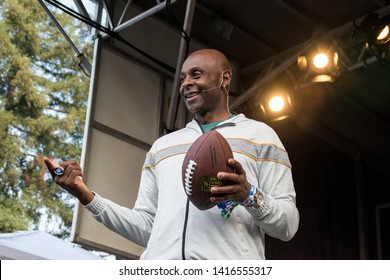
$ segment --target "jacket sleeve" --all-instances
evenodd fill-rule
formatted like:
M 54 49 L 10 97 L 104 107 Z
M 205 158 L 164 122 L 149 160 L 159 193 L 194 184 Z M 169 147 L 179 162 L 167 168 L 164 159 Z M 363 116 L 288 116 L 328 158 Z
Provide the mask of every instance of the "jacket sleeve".
M 268 235 L 284 241 L 288 241 L 294 236 L 298 229 L 299 223 L 299 213 L 296 204 L 296 195 L 292 177 L 291 166 L 287 153 L 284 149 L 279 139 L 273 131 L 270 132 L 273 138 L 272 142 L 267 142 L 274 144 L 259 145 L 259 156 L 257 160 L 257 167 L 255 171 L 256 175 L 252 177 L 253 183 L 248 179 L 250 183 L 256 186 L 263 196 L 263 201 L 261 205 L 258 209 L 251 208 L 247 208 L 254 218 L 257 225 Z
M 95 219 L 103 224 L 108 228 L 138 245 L 146 247 L 152 230 L 154 219 L 157 208 L 157 197 L 158 193 L 153 170 L 152 168 L 144 168 L 141 176 L 141 180 L 137 200 L 133 209 L 121 206 L 96 194 L 92 202 L 85 206 L 86 209 L 90 211 Z

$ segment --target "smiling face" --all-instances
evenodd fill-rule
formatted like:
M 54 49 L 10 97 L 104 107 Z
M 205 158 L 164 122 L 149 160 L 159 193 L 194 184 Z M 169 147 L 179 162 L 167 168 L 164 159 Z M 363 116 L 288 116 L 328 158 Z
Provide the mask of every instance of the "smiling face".
M 225 56 L 221 53 L 215 50 L 201 50 L 191 54 L 182 65 L 180 92 L 189 111 L 194 114 L 196 119 L 203 123 L 208 123 L 225 119 L 230 115 L 228 108 L 228 90 L 225 88 L 230 84 L 231 74 L 230 67 Z

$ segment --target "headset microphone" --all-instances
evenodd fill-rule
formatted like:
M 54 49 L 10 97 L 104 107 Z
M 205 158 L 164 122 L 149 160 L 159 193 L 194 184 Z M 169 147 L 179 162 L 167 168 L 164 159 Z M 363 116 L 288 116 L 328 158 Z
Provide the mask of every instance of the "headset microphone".
M 220 85 L 217 86 L 212 88 L 205 89 L 200 92 L 204 93 L 221 87 L 223 83 L 223 81 L 221 81 Z

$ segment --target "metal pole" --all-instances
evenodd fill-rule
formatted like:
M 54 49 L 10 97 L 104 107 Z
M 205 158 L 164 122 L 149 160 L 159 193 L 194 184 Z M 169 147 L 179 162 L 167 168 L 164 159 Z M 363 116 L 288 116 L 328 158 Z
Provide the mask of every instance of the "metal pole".
M 132 0 L 128 0 L 125 7 L 119 20 L 117 24 L 118 27 L 122 22 L 122 19 L 123 21 L 125 15 L 127 12 L 129 7 L 131 6 Z
M 95 22 L 96 22 L 101 25 L 102 24 L 103 6 L 103 2 L 102 0 L 98 0 L 97 3 L 96 7 L 95 5 L 94 18 Z M 99 36 L 100 35 L 100 31 L 98 29 L 94 28 L 91 33 L 92 33 L 93 38 L 95 38 Z
M 92 67 L 91 63 L 89 62 L 82 52 L 79 51 L 79 50 L 64 30 L 60 24 L 51 12 L 43 2 L 42 0 L 38 0 L 41 5 L 47 14 L 51 19 L 68 42 L 76 54 L 84 68 L 87 72 L 88 75 L 90 75 Z
M 277 76 L 287 69 L 289 66 L 295 62 L 299 54 L 303 53 L 312 45 L 312 41 L 309 41 L 309 42 L 295 53 L 286 59 L 286 60 L 276 67 L 262 79 L 258 81 L 247 90 L 241 94 L 238 98 L 234 100 L 230 106 L 232 110 L 236 109 L 236 108 L 249 98 L 255 94 L 258 93 L 259 88 L 260 88 L 265 85 L 271 81 Z
M 113 32 L 114 32 L 118 33 L 135 23 L 147 17 L 156 13 L 165 8 L 166 4 L 166 1 L 163 1 L 165 2 L 159 4 L 140 14 L 120 25 L 114 28 Z M 177 2 L 177 0 L 172 0 L 171 3 L 173 3 Z
M 85 7 L 81 0 L 73 0 L 73 1 L 75 4 L 79 12 L 84 15 L 84 16 L 90 20 L 92 20 L 89 15 L 88 12 Z M 88 28 L 90 32 L 92 30 L 91 26 L 87 24 L 87 28 Z
M 177 105 L 180 97 L 179 92 L 180 83 L 179 85 L 181 67 L 186 55 L 186 48 L 187 44 L 186 39 L 182 37 L 180 42 L 179 53 L 176 65 L 176 69 L 171 97 L 169 107 L 166 126 L 169 132 L 174 129 L 175 121 L 175 114 Z M 183 29 L 189 37 L 191 29 L 193 17 L 195 9 L 196 4 L 196 0 L 188 0 L 187 4 L 186 13 Z
M 356 200 L 357 208 L 356 206 L 357 218 L 358 229 L 359 245 L 359 254 L 361 260 L 368 260 L 368 245 L 366 228 L 365 205 L 363 180 L 362 163 L 361 157 L 360 153 L 356 153 L 355 158 L 355 172 L 356 196 Z
M 77 55 L 79 56 L 81 53 L 69 37 L 57 20 L 51 12 L 43 2 L 42 0 L 38 0 L 41 5 L 45 11 L 63 35 Z
M 364 67 L 377 61 L 378 61 L 378 58 L 376 56 L 372 56 L 372 57 L 367 58 L 360 61 L 352 65 L 348 66 L 347 70 L 350 71 L 356 70 L 356 69 Z

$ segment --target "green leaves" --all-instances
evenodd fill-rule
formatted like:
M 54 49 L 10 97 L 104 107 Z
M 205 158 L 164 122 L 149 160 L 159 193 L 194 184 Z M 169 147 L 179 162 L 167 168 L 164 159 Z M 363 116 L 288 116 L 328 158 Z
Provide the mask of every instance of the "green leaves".
M 62 236 L 69 234 L 74 200 L 48 177 L 42 160 L 44 156 L 55 158 L 71 158 L 79 160 L 81 151 L 89 82 L 89 78 L 79 69 L 77 57 L 62 35 L 47 16 L 37 1 L 13 0 L 0 0 L 0 149 L 0 232 L 9 232 L 37 228 L 45 216 L 47 226 L 56 222 L 56 234 Z M 56 17 L 72 38 L 74 42 L 87 56 L 92 54 L 91 44 L 85 40 L 88 36 L 87 27 L 64 13 L 55 13 Z

